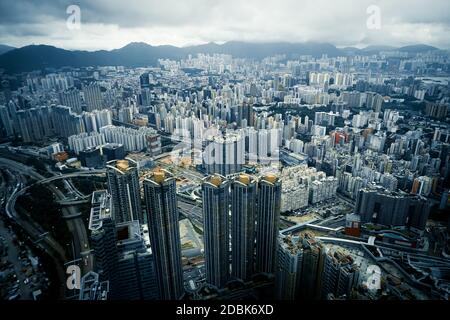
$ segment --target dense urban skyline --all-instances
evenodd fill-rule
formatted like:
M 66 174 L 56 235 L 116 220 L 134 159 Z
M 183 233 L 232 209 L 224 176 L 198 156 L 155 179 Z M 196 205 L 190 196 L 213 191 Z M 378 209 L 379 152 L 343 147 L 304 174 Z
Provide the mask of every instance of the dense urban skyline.
M 241 2 L 207 2 L 200 0 L 184 3 L 130 1 L 126 3 L 100 1 L 72 4 L 67 1 L 5 1 L 0 3 L 0 42 L 20 46 L 37 41 L 68 49 L 122 48 L 109 51 L 67 50 L 44 45 L 15 48 L 0 46 L 0 272 L 0 300 L 176 300 L 177 315 L 218 313 L 207 304 L 220 299 L 227 314 L 253 314 L 279 308 L 275 301 L 288 300 L 295 309 L 312 300 L 417 301 L 450 300 L 450 68 L 448 2 L 436 1 L 424 8 L 418 1 L 334 2 L 327 1 Z M 150 46 L 146 42 L 181 46 Z M 170 314 L 171 305 L 160 304 Z M 236 310 L 233 300 L 243 304 Z

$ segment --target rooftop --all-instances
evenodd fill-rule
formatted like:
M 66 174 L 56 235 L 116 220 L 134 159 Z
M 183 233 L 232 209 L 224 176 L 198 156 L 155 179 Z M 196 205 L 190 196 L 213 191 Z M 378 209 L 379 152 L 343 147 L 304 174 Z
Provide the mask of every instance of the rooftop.
M 102 227 L 104 219 L 110 218 L 112 213 L 111 210 L 111 197 L 106 190 L 102 190 L 98 191 L 94 191 L 92 196 L 90 217 L 89 222 L 89 229 L 93 231 L 94 230 L 98 230 Z

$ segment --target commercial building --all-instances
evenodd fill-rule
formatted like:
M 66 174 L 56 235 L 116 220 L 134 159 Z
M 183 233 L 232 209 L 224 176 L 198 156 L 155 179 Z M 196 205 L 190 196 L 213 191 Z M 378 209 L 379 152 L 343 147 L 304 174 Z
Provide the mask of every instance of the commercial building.
M 126 153 L 122 144 L 112 143 L 107 143 L 101 146 L 102 152 L 107 161 L 117 160 L 121 160 L 125 158 L 126 154 Z
M 92 147 L 79 152 L 79 159 L 83 167 L 92 168 L 102 168 L 104 165 L 104 159 L 101 153 L 101 149 L 98 147 Z

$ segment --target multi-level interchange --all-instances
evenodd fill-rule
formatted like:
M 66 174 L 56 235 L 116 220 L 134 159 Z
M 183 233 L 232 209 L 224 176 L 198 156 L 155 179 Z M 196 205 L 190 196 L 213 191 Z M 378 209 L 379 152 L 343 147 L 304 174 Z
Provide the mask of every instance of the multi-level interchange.
M 20 73 L 0 73 L 0 172 L 2 215 L 25 253 L 29 249 L 55 277 L 52 282 L 56 289 L 33 280 L 41 271 L 21 271 L 20 261 L 2 265 L 2 274 L 15 273 L 22 281 L 19 287 L 9 280 L 1 282 L 1 298 L 30 298 L 39 288 L 41 296 L 86 300 L 147 299 L 158 300 L 259 299 L 306 300 L 329 299 L 450 299 L 449 189 L 450 185 L 449 52 L 437 50 L 389 50 L 370 53 L 341 51 L 341 56 L 282 54 L 253 59 L 215 53 L 190 55 L 181 58 L 161 59 L 151 67 L 104 66 L 59 68 Z M 80 288 L 66 288 L 66 265 L 79 265 L 81 272 Z M 8 259 L 2 248 L 15 245 L 8 239 L 0 241 L 0 259 Z

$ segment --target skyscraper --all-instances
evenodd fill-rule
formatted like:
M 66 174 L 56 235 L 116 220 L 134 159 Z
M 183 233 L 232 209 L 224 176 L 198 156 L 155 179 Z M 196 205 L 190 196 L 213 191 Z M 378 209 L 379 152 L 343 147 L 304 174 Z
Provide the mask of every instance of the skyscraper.
M 141 89 L 147 89 L 151 86 L 150 85 L 149 73 L 147 72 L 140 75 L 140 85 Z
M 176 196 L 176 181 L 172 174 L 164 170 L 159 170 L 151 173 L 144 181 L 144 191 L 147 210 L 147 218 L 152 249 L 155 259 L 155 266 L 159 291 L 160 299 L 167 300 L 180 299 L 184 294 L 181 254 L 181 247 L 179 230 L 178 215 Z
M 117 239 L 117 246 L 119 253 L 119 258 L 116 270 L 118 277 L 118 291 L 115 296 L 118 298 L 128 300 L 156 300 L 159 298 L 157 282 L 157 278 L 155 270 L 155 257 L 152 250 L 146 223 L 141 226 L 137 220 L 121 223 L 116 225 Z
M 101 281 L 108 281 L 110 294 L 108 295 L 112 299 L 125 299 L 134 300 L 138 299 L 153 300 L 158 298 L 156 282 L 154 257 L 150 248 L 150 244 L 146 225 L 140 225 L 137 220 L 115 224 L 112 218 L 113 209 L 110 195 L 104 191 L 97 191 L 93 192 L 91 213 L 89 225 L 91 232 L 91 241 L 95 259 L 95 269 L 98 273 Z
M 111 195 L 114 212 L 114 219 L 116 223 L 138 220 L 143 224 L 143 218 L 141 206 L 139 179 L 137 163 L 129 158 L 124 160 L 115 160 L 107 162 L 106 171 L 107 169 L 108 184 L 108 188 Z
M 218 175 L 214 175 L 204 178 L 202 185 L 204 241 L 205 253 L 206 279 L 207 283 L 220 288 L 224 287 L 229 279 L 230 268 L 229 259 L 229 205 L 230 201 L 229 196 L 229 191 L 230 183 L 224 176 Z
M 231 183 L 231 219 L 232 223 L 231 230 L 232 254 L 232 264 L 231 268 L 232 276 L 244 280 L 248 280 L 252 276 L 254 268 L 255 236 L 255 219 L 256 207 L 257 189 L 256 178 L 245 174 L 241 174 Z
M 112 215 L 112 203 L 111 196 L 104 190 L 93 192 L 92 197 L 90 218 L 89 223 L 91 246 L 94 252 L 95 262 L 95 268 L 99 275 L 102 281 L 109 281 L 112 293 L 116 291 L 117 281 L 117 275 L 115 271 L 118 261 L 118 253 L 116 245 L 117 241 L 117 236 L 115 231 L 115 227 Z
M 276 267 L 277 245 L 279 230 L 279 220 L 281 200 L 281 182 L 278 177 L 272 174 L 268 174 L 268 175 L 261 177 L 258 186 L 258 201 L 256 219 L 256 264 L 255 266 L 256 272 L 270 273 L 274 273 Z

